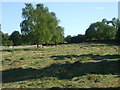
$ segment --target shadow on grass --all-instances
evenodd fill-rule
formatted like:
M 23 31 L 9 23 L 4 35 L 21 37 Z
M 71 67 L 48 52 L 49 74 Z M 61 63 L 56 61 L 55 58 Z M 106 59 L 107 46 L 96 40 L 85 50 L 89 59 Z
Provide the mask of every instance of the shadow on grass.
M 120 55 L 117 54 L 113 55 L 98 55 L 88 54 L 85 54 L 81 55 L 60 55 L 56 56 L 52 56 L 50 57 L 54 59 L 52 60 L 65 60 L 67 57 L 68 59 L 75 58 L 81 58 L 88 57 L 94 60 L 98 60 L 109 59 L 120 59 Z
M 27 51 L 32 50 L 30 49 L 2 49 L 4 50 L 0 50 L 0 52 L 6 51 L 9 52 L 18 51 L 22 50 Z
M 43 51 L 48 50 L 52 50 L 54 48 L 23 48 L 25 49 L 19 48 L 21 49 L 6 49 L 0 50 L 0 52 L 7 51 L 7 52 L 20 51 L 20 50 L 27 51 L 31 51 L 29 50 L 36 51 Z
M 53 64 L 48 67 L 46 67 L 41 69 L 25 68 L 27 69 L 19 68 L 11 69 L 2 71 L 2 77 L 3 83 L 7 83 L 19 81 L 34 79 L 45 77 L 55 77 L 59 79 L 72 79 L 73 77 L 77 77 L 88 74 L 103 74 L 101 75 L 108 74 L 118 75 L 120 74 L 119 69 L 119 67 L 120 61 L 104 61 L 93 63 L 94 62 L 81 63 L 78 61 L 77 61 L 73 63 L 63 64 Z
M 93 40 L 89 41 L 85 41 L 89 43 L 101 44 L 105 44 L 109 46 L 118 45 L 120 45 L 120 44 L 119 40 Z

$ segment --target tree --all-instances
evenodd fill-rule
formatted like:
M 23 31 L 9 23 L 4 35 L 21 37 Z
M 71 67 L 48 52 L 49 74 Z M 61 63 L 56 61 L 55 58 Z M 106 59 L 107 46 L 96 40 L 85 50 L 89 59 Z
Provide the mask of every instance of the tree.
M 1 43 L 0 41 L 1 45 L 6 46 L 12 46 L 13 44 L 13 43 L 10 39 L 9 41 L 9 37 L 8 33 L 4 34 L 1 30 L 0 32 L 1 38 Z
M 8 46 L 13 46 L 13 42 L 11 40 L 7 40 L 6 43 L 7 46 L 10 47 Z
M 9 37 L 8 33 L 4 34 L 5 33 L 1 32 L 2 34 L 2 45 L 7 46 L 8 43 L 7 42 L 9 38 Z
M 80 43 L 85 41 L 85 35 L 79 34 L 77 36 L 73 36 L 73 37 L 70 35 L 69 35 L 64 39 L 68 42 L 66 43 Z
M 103 22 L 97 22 L 90 25 L 90 26 L 86 31 L 85 35 L 87 39 L 92 40 L 106 40 L 115 39 L 116 34 L 116 30 L 115 27 L 107 25 Z
M 113 19 L 109 21 L 106 19 L 104 19 L 101 21 L 108 25 L 111 24 L 112 24 L 112 26 L 116 28 L 116 39 L 119 40 L 119 33 L 120 35 L 119 31 L 120 33 L 119 29 L 120 23 L 119 19 L 114 17 L 115 18 L 111 18 Z
M 85 35 L 86 39 L 91 40 L 97 39 L 96 38 L 96 29 L 94 24 L 93 22 L 85 32 Z
M 119 20 L 117 19 L 119 18 L 114 18 L 116 17 L 112 18 L 113 19 L 108 21 L 107 19 L 103 19 L 102 22 L 106 22 L 107 25 L 112 24 L 112 26 L 114 26 L 117 30 L 118 28 L 118 27 L 120 24 Z
M 9 40 L 11 40 L 12 41 L 14 46 L 21 45 L 22 44 L 22 40 L 21 35 L 19 32 L 20 31 L 14 31 L 10 36 Z
M 69 36 L 66 36 L 65 41 L 68 43 L 72 42 L 71 41 L 72 36 L 71 35 L 67 35 Z
M 120 43 L 120 26 L 117 31 L 116 38 L 119 43 Z
M 108 24 L 108 20 L 104 18 L 103 20 L 102 18 L 102 22 L 105 24 Z
M 61 42 L 64 42 L 64 35 L 63 37 L 64 33 L 64 28 L 60 26 L 57 26 L 57 28 L 54 34 L 53 33 L 53 38 L 51 39 L 53 43 L 57 44 Z
M 106 40 L 111 40 L 116 38 L 116 28 L 115 28 L 112 26 L 108 26 L 106 25 L 103 30 L 103 34 L 101 35 L 103 35 L 103 39 Z
M 23 36 L 29 38 L 28 40 L 32 43 L 37 44 L 37 47 L 39 47 L 39 44 L 45 44 L 54 43 L 52 42 L 57 43 L 62 41 L 63 34 L 63 30 L 64 31 L 62 27 L 58 26 L 59 21 L 56 17 L 55 13 L 53 12 L 49 12 L 49 9 L 42 4 L 37 4 L 35 8 L 34 8 L 32 4 L 25 4 L 26 6 L 27 7 L 23 8 L 22 13 L 23 19 L 24 19 L 20 25 L 21 27 L 21 31 Z
M 117 29 L 118 29 L 118 26 L 120 23 L 118 19 L 119 18 L 114 18 L 116 17 L 112 18 L 111 22 L 113 26 Z

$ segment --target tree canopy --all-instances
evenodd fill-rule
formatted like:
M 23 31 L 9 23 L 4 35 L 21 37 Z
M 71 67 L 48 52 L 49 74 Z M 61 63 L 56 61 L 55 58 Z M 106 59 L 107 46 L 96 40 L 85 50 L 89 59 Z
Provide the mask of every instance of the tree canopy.
M 22 35 L 26 36 L 31 43 L 37 44 L 37 48 L 39 44 L 45 44 L 56 43 L 63 42 L 64 32 L 64 28 L 58 25 L 59 23 L 59 21 L 56 16 L 54 12 L 49 12 L 49 9 L 42 4 L 37 4 L 35 8 L 31 3 L 27 4 L 24 5 L 26 5 L 25 8 L 22 9 L 22 15 L 24 20 L 22 21 L 20 25 L 21 27 L 21 31 Z
M 73 37 L 70 35 L 68 35 L 65 39 L 67 43 L 80 43 L 85 41 L 86 39 L 85 40 L 85 35 L 79 34 L 77 36 L 73 36 Z
M 2 40 L 2 45 L 7 46 L 12 46 L 13 44 L 13 43 L 10 39 L 9 41 L 9 37 L 8 33 L 5 33 L 5 34 L 1 31 L 0 30 L 0 34 L 2 37 L 1 42 Z
M 86 38 L 90 40 L 109 40 L 117 38 L 116 37 L 116 28 L 113 26 L 106 25 L 105 22 L 95 22 L 97 23 L 92 23 L 86 31 L 85 34 Z
M 20 31 L 15 31 L 10 35 L 9 40 L 11 40 L 12 41 L 14 46 L 21 45 L 22 43 L 22 38 L 20 33 L 18 32 Z

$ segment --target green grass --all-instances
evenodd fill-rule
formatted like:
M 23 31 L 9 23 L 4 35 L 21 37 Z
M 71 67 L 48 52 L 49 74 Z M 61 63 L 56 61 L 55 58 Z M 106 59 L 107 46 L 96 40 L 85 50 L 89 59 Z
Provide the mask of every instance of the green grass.
M 2 84 L 3 88 L 50 88 L 54 87 L 67 88 L 93 88 L 97 87 L 101 88 L 120 87 L 119 83 L 118 82 L 120 78 L 119 73 L 120 75 L 119 68 L 120 56 L 118 53 L 118 46 L 114 45 L 101 44 L 89 43 L 81 43 L 79 44 L 71 44 L 65 45 L 51 46 L 51 47 L 36 49 L 38 48 L 26 48 L 12 51 L 3 51 L 3 58 L 2 63 L 3 65 L 2 70 L 3 78 L 3 82 Z

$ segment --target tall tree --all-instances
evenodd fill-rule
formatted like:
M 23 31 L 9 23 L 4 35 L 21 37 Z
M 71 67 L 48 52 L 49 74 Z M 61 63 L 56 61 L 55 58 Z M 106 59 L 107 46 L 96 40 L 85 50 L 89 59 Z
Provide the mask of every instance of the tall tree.
M 62 33 L 64 33 L 59 31 L 61 30 L 57 28 L 59 27 L 58 25 L 59 21 L 56 17 L 55 13 L 51 12 L 49 12 L 49 9 L 42 4 L 37 4 L 35 8 L 34 8 L 32 4 L 26 4 L 26 6 L 27 7 L 23 8 L 22 15 L 24 19 L 22 23 L 20 24 L 21 28 L 22 35 L 27 36 L 25 37 L 29 38 L 30 42 L 33 42 L 38 45 L 36 46 L 39 47 L 39 44 L 45 44 L 52 43 L 53 41 L 53 37 L 56 37 L 54 36 L 59 35 L 58 32 L 60 32 L 60 35 L 64 36 L 63 35 Z M 60 38 L 54 38 L 57 40 L 54 40 L 58 42 L 59 41 L 58 39 Z

